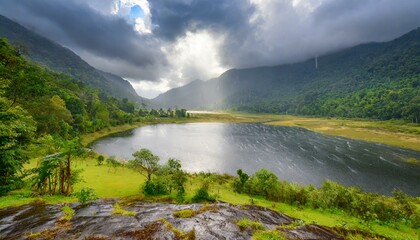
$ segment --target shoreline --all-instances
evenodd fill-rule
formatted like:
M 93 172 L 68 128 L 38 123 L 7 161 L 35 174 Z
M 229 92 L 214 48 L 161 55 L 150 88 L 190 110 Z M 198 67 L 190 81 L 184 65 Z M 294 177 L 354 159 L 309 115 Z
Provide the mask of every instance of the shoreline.
M 277 126 L 283 126 L 298 127 L 323 134 L 383 144 L 411 150 L 420 151 L 420 125 L 403 123 L 396 121 L 380 121 L 365 119 L 356 119 L 316 118 L 299 116 L 285 115 L 254 114 L 234 113 L 220 113 L 214 114 L 200 113 L 188 118 L 164 118 L 139 122 L 106 128 L 96 132 L 83 135 L 82 145 L 88 146 L 99 139 L 113 134 L 122 132 L 149 125 L 160 124 L 178 124 L 200 122 L 244 123 L 259 123 Z

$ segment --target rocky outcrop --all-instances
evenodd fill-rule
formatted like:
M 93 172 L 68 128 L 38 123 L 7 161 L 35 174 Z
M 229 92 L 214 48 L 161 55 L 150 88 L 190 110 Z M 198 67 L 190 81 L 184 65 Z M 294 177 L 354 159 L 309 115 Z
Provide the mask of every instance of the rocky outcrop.
M 290 239 L 343 239 L 330 230 L 316 225 L 308 225 L 292 228 L 287 226 L 298 220 L 275 211 L 253 205 L 239 206 L 220 202 L 211 205 L 193 204 L 184 205 L 180 204 L 135 202 L 124 206 L 125 211 L 131 214 L 115 214 L 114 205 L 118 199 L 102 199 L 85 206 L 81 206 L 76 203 L 70 205 L 75 212 L 70 221 L 63 220 L 62 204 L 48 205 L 41 203 L 35 203 L 18 207 L 13 207 L 0 210 L 0 239 L 179 239 L 184 238 L 207 239 L 251 239 L 253 232 L 250 228 L 241 231 L 235 221 L 244 218 L 260 222 L 268 229 L 277 229 Z M 188 217 L 175 217 L 174 212 L 185 210 L 195 213 Z

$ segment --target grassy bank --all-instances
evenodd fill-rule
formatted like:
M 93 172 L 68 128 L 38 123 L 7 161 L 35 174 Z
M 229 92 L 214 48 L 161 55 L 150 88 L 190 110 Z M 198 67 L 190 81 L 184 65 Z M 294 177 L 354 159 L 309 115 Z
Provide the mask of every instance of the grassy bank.
M 233 190 L 231 177 L 225 181 L 212 181 L 209 188 L 210 193 L 217 196 L 217 199 L 234 204 L 254 204 L 272 209 L 303 220 L 307 224 L 314 223 L 331 227 L 344 227 L 350 229 L 357 229 L 376 233 L 394 239 L 418 239 L 419 234 L 416 229 L 413 229 L 402 223 L 387 223 L 372 221 L 367 222 L 357 217 L 351 216 L 344 212 L 339 210 L 326 210 L 314 209 L 306 207 L 300 207 L 278 202 L 269 201 L 261 197 L 254 197 L 244 194 L 237 194 Z M 74 186 L 75 193 L 86 187 L 93 188 L 98 197 L 103 198 L 109 198 L 120 197 L 127 201 L 137 200 L 148 201 L 155 201 L 161 198 L 148 198 L 141 194 L 141 186 L 144 184 L 146 179 L 140 174 L 131 169 L 124 167 L 113 168 L 109 166 L 105 165 L 98 166 L 94 157 L 82 159 L 77 159 L 74 163 L 74 168 L 82 170 L 83 181 Z M 4 197 L 0 197 L 0 208 L 25 204 L 37 200 L 41 200 L 52 204 L 57 203 L 77 201 L 77 197 L 73 196 L 67 197 L 59 195 L 55 196 L 42 196 L 32 197 L 29 185 L 25 189 L 13 192 L 9 195 Z M 187 201 L 192 198 L 194 194 L 204 181 L 203 175 L 196 174 L 188 175 L 188 180 L 186 184 Z M 174 193 L 171 196 L 163 196 L 162 199 L 175 198 Z M 33 161 L 30 166 L 37 165 Z
M 142 126 L 153 124 L 203 122 L 216 122 L 237 123 L 246 122 L 263 123 L 275 125 L 302 127 L 316 132 L 387 144 L 416 150 L 420 150 L 420 126 L 397 122 L 385 121 L 351 120 L 312 118 L 278 115 L 230 114 L 224 113 L 222 114 L 195 114 L 190 118 L 172 118 L 151 120 L 128 125 L 124 125 L 113 127 L 97 132 L 85 135 L 82 143 L 86 145 L 102 137 L 115 133 L 125 131 Z M 218 183 L 213 182 L 210 186 L 210 193 L 216 195 L 218 200 L 236 204 L 254 204 L 273 209 L 303 220 L 307 223 L 315 223 L 331 227 L 357 228 L 365 231 L 374 232 L 392 239 L 418 239 L 419 235 L 418 229 L 413 229 L 402 223 L 387 223 L 371 221 L 365 221 L 357 217 L 351 216 L 341 210 L 323 210 L 304 207 L 299 207 L 283 203 L 269 201 L 261 197 L 252 197 L 248 195 L 235 193 L 231 185 L 231 179 L 225 182 Z M 144 197 L 141 193 L 140 186 L 145 183 L 145 178 L 133 170 L 123 167 L 113 168 L 106 165 L 98 166 L 94 157 L 74 160 L 74 168 L 82 169 L 83 181 L 74 185 L 74 191 L 77 192 L 86 187 L 94 189 L 99 198 L 111 198 L 120 197 L 126 199 L 153 201 L 157 199 Z M 37 200 L 41 200 L 51 204 L 78 201 L 76 196 L 65 197 L 60 195 L 54 196 L 35 196 L 31 190 L 30 183 L 22 190 L 11 192 L 8 196 L 0 197 L 0 208 L 25 204 Z M 191 199 L 195 191 L 201 186 L 202 178 L 196 175 L 189 175 L 186 188 L 187 199 Z M 36 166 L 37 159 L 33 159 L 26 167 L 28 169 Z
M 313 131 L 325 134 L 345 137 L 353 139 L 381 143 L 393 146 L 420 151 L 420 124 L 411 124 L 399 121 L 378 121 L 360 120 L 338 119 L 312 118 L 288 116 L 282 116 L 281 119 L 269 122 L 270 125 L 289 126 L 301 127 Z

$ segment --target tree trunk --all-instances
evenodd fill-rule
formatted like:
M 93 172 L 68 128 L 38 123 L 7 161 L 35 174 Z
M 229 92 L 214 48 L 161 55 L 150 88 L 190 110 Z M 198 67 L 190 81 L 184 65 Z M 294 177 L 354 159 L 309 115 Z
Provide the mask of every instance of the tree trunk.
M 60 171 L 59 178 L 60 186 L 60 190 L 59 188 L 60 193 L 65 193 L 64 190 L 64 184 L 65 180 L 64 167 L 63 168 L 62 163 L 60 163 Z
M 56 169 L 54 174 L 53 189 L 52 194 L 54 195 L 56 191 L 57 184 L 58 178 L 58 169 Z
M 66 174 L 67 176 L 67 185 L 66 194 L 68 197 L 71 193 L 71 155 L 69 154 L 67 158 Z

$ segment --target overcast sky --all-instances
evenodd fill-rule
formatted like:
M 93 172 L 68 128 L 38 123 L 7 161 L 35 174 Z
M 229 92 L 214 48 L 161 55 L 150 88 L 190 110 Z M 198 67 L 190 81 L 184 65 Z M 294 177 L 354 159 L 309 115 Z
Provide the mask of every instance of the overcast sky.
M 119 75 L 131 82 L 140 95 L 151 98 L 171 88 L 181 86 L 195 79 L 207 80 L 216 77 L 228 69 L 282 64 L 300 61 L 361 43 L 375 41 L 388 41 L 420 26 L 420 0 L 212 0 L 0 0 L 0 13 L 45 36 L 71 49 L 96 68 Z

